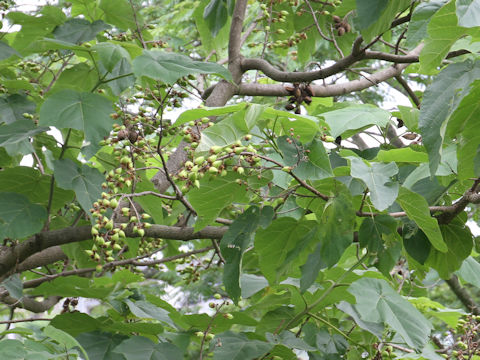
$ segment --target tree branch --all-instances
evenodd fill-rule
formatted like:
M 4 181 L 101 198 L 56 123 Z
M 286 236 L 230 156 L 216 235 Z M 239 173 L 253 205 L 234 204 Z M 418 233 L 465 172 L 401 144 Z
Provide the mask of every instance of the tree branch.
M 478 306 L 467 291 L 461 285 L 456 275 L 452 275 L 451 279 L 446 280 L 446 282 L 452 291 L 467 309 L 475 315 L 480 315 L 480 310 Z
M 91 226 L 81 226 L 83 227 L 66 228 L 59 230 L 48 231 L 40 233 L 16 246 L 5 248 L 0 252 L 0 282 L 17 270 L 17 264 L 21 263 L 29 257 L 44 250 L 55 246 L 92 239 Z M 196 233 L 193 227 L 180 227 L 160 225 L 154 225 L 150 228 L 145 230 L 145 236 L 168 239 L 186 241 L 197 239 L 221 239 L 229 227 L 224 227 L 208 226 Z M 125 232 L 128 237 L 139 237 L 130 230 Z
M 56 304 L 62 297 L 58 296 L 53 296 L 49 297 L 42 301 L 37 301 L 31 298 L 25 297 L 19 300 L 6 295 L 0 298 L 0 300 L 4 303 L 14 307 L 20 307 L 35 313 L 40 313 L 48 310 Z

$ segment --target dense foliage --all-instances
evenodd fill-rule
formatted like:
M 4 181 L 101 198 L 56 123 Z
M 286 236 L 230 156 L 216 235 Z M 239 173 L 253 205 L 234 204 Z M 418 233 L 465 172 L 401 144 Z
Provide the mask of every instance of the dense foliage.
M 242 359 L 480 359 L 478 290 L 480 283 L 479 249 L 470 228 L 478 219 L 480 171 L 480 59 L 480 0 L 324 0 L 199 0 L 70 0 L 24 8 L 12 0 L 0 1 L 0 195 L 0 357 L 7 359 Z M 410 100 L 410 106 L 387 107 L 392 88 Z

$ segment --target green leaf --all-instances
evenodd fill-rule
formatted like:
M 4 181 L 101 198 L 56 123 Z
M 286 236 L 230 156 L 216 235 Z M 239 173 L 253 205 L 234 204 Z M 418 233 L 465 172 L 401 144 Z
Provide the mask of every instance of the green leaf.
M 302 180 L 319 180 L 333 176 L 333 174 L 328 156 L 322 142 L 316 139 L 313 140 L 303 146 L 294 139 L 291 143 L 287 142 L 288 137 L 284 136 L 277 139 L 277 144 L 283 155 L 284 163 L 295 168 L 291 171 Z
M 195 229 L 198 230 L 213 222 L 220 213 L 223 208 L 235 202 L 240 203 L 244 203 L 248 201 L 248 197 L 244 188 L 238 185 L 235 181 L 234 175 L 228 175 L 224 177 L 208 178 L 203 178 L 200 182 L 200 188 L 190 190 L 187 196 L 188 199 L 197 212 L 199 217 L 195 225 Z
M 22 360 L 26 358 L 27 352 L 24 345 L 21 341 L 17 340 L 9 339 L 5 339 L 0 342 L 0 353 L 5 357 L 9 359 L 16 360 Z
M 121 335 L 110 333 L 102 333 L 97 331 L 95 332 L 91 332 L 79 334 L 76 338 L 83 347 L 89 356 L 91 360 L 104 360 L 108 359 L 113 360 L 125 360 L 125 357 L 116 353 L 113 353 L 113 349 L 123 341 L 128 338 Z
M 354 305 L 352 305 L 345 301 L 341 301 L 336 307 L 347 314 L 351 316 L 357 325 L 361 328 L 375 335 L 380 339 L 382 338 L 382 334 L 384 330 L 384 326 L 382 324 L 375 322 L 370 322 L 362 320 L 361 316 L 358 312 Z
M 401 118 L 408 129 L 413 132 L 418 132 L 418 127 L 419 113 L 420 113 L 419 109 L 412 107 L 408 107 L 400 105 L 398 105 L 398 107 L 400 114 Z
M 459 142 L 457 150 L 458 168 L 458 174 L 460 179 L 466 179 L 475 176 L 480 175 L 480 172 L 476 166 L 478 159 L 478 148 L 480 144 L 480 137 L 477 131 L 478 119 L 478 114 L 480 110 L 480 105 L 478 101 L 478 96 L 480 96 L 480 81 L 476 80 L 471 84 L 470 91 L 466 96 L 464 96 L 460 103 L 453 113 L 448 121 L 446 135 L 451 138 L 459 138 Z
M 80 297 L 102 299 L 106 298 L 114 289 L 115 284 L 110 278 L 108 284 L 97 284 L 91 279 L 84 278 L 77 276 L 71 276 L 67 277 L 60 277 L 50 281 L 43 283 L 32 291 L 32 294 L 47 296 L 52 295 L 66 297 Z
M 229 81 L 233 81 L 230 72 L 224 67 L 215 63 L 195 61 L 184 55 L 157 50 L 144 50 L 143 54 L 134 59 L 133 64 L 133 69 L 136 76 L 139 77 L 145 76 L 169 84 L 173 84 L 182 77 L 192 74 L 212 74 L 217 75 Z
M 312 221 L 298 221 L 292 218 L 285 217 L 281 217 L 272 222 L 268 228 L 257 230 L 255 237 L 255 248 L 259 255 L 260 268 L 263 274 L 270 284 L 275 284 L 282 278 L 289 269 L 282 265 L 286 259 L 291 250 L 300 244 L 304 235 L 308 233 L 316 223 Z M 305 258 L 305 254 L 295 260 L 298 262 Z M 282 274 L 277 270 L 283 267 Z M 290 263 L 290 269 L 294 265 Z
M 156 343 L 147 338 L 138 336 L 133 336 L 119 344 L 113 351 L 116 354 L 124 356 L 126 360 L 163 360 L 182 359 L 183 355 L 182 351 L 172 344 L 164 342 Z
M 398 182 L 393 180 L 393 178 L 398 172 L 398 166 L 393 162 L 387 164 L 371 163 L 367 165 L 363 160 L 355 157 L 348 157 L 351 164 L 351 176 L 358 179 L 362 180 L 368 188 L 370 192 L 370 198 L 373 204 L 378 210 L 382 211 L 388 208 L 395 200 L 397 198 L 399 186 Z
M 84 42 L 87 42 L 95 38 L 98 33 L 104 30 L 110 29 L 111 27 L 100 20 L 95 21 L 92 23 L 87 20 L 79 18 L 75 18 L 68 20 L 63 24 L 58 27 L 52 32 L 56 39 L 75 44 L 80 44 Z
M 386 0 L 356 0 L 357 10 L 357 15 L 355 18 L 355 23 L 361 30 L 362 35 L 367 43 L 374 37 L 385 32 L 390 29 L 392 21 L 393 21 L 398 13 L 407 10 L 410 4 L 409 0 L 390 1 Z
M 100 198 L 102 191 L 101 185 L 105 180 L 103 175 L 99 171 L 84 164 L 80 167 L 68 158 L 54 161 L 54 173 L 56 182 L 59 187 L 66 190 L 74 190 L 78 201 L 84 210 L 88 213 L 94 202 Z
M 363 278 L 356 281 L 350 286 L 348 291 L 354 295 L 356 299 L 356 305 L 354 306 L 360 315 L 362 320 L 377 323 L 382 322 L 388 325 L 402 337 L 406 344 L 416 349 L 421 349 L 425 345 L 429 338 L 430 333 L 433 327 L 429 321 L 414 307 L 406 300 L 401 297 L 386 281 L 379 279 L 367 278 Z
M 431 249 L 431 244 L 424 232 L 422 230 L 418 229 L 415 233 L 409 236 L 406 236 L 406 231 L 404 231 L 403 243 L 406 251 L 409 255 L 419 263 L 423 265 L 427 259 L 430 253 Z
M 388 235 L 395 231 L 396 223 L 395 219 L 387 215 L 380 214 L 380 215 L 371 218 L 369 217 L 364 219 L 362 223 L 358 232 L 358 236 L 360 245 L 367 248 L 370 253 L 376 253 L 380 252 L 383 248 L 383 239 L 382 235 Z
M 241 294 L 242 298 L 248 298 L 268 286 L 268 282 L 263 276 L 259 276 L 250 274 L 241 274 L 240 278 L 240 282 Z
M 0 172 L 0 188 L 6 192 L 12 192 L 24 195 L 28 198 L 30 202 L 45 206 L 49 203 L 51 177 L 43 175 L 38 171 L 30 167 L 21 166 L 19 167 L 7 168 Z M 73 193 L 56 187 L 53 188 L 52 205 L 52 210 L 56 210 L 62 207 L 73 199 Z
M 247 103 L 243 102 L 238 104 L 223 106 L 225 107 L 207 107 L 187 110 L 182 112 L 175 122 L 175 126 L 179 126 L 190 121 L 200 119 L 203 117 L 213 116 L 217 116 L 226 114 L 239 112 L 249 106 Z
M 448 249 L 446 243 L 442 238 L 442 234 L 439 227 L 437 220 L 430 215 L 430 211 L 428 207 L 428 204 L 424 198 L 418 194 L 411 191 L 401 186 L 397 200 L 397 201 L 410 219 L 414 221 L 425 234 L 434 247 L 441 252 L 446 253 Z
M 228 16 L 226 0 L 210 0 L 209 4 L 205 7 L 203 16 L 207 23 L 210 29 L 212 36 L 215 37 L 223 26 L 226 24 Z
M 48 337 L 53 339 L 57 342 L 64 348 L 68 350 L 69 349 L 76 347 L 80 349 L 85 357 L 86 360 L 90 360 L 86 352 L 77 340 L 67 333 L 52 326 L 48 325 L 43 329 L 43 333 Z
M 131 5 L 128 0 L 100 0 L 99 8 L 103 10 L 105 14 L 105 20 L 108 24 L 112 24 L 122 30 L 135 29 L 137 28 L 137 22 L 140 29 L 142 28 L 144 24 L 143 19 L 138 9 L 133 10 Z
M 136 316 L 140 318 L 144 318 L 153 319 L 157 320 L 165 324 L 172 326 L 174 325 L 168 315 L 168 311 L 152 304 L 146 301 L 136 301 L 126 300 L 125 302 L 129 308 L 132 313 Z
M 242 333 L 235 333 L 228 331 L 217 335 L 216 339 L 223 345 L 215 347 L 213 360 L 251 360 L 256 359 L 264 355 L 272 349 L 274 345 L 263 341 L 249 339 Z
M 131 61 L 130 55 L 124 48 L 119 45 L 111 43 L 106 42 L 102 42 L 95 45 L 92 49 L 98 53 L 99 58 L 102 65 L 108 72 L 112 72 L 116 65 L 121 61 L 125 59 L 129 62 Z
M 326 268 L 327 264 L 323 261 L 321 257 L 322 251 L 322 244 L 323 243 L 319 242 L 316 247 L 314 251 L 309 255 L 305 264 L 301 266 L 302 275 L 300 281 L 300 291 L 303 293 L 314 283 L 321 269 Z
M 434 14 L 428 25 L 428 33 L 429 37 L 425 40 L 425 45 L 422 50 L 419 57 L 420 61 L 420 68 L 419 72 L 426 74 L 432 74 L 439 65 L 457 39 L 465 33 L 465 29 L 458 26 L 457 21 L 457 16 L 455 12 L 455 1 L 450 1 Z
M 372 105 L 355 105 L 340 109 L 323 113 L 319 115 L 323 117 L 330 128 L 330 135 L 334 137 L 341 136 L 347 138 L 364 128 L 376 125 L 382 128 L 387 127 L 391 115 L 389 112 Z
M 10 296 L 16 299 L 21 299 L 23 296 L 23 284 L 18 274 L 14 274 L 9 277 L 2 282 L 1 285 L 8 291 L 9 295 Z
M 464 261 L 471 253 L 473 246 L 473 240 L 472 235 L 468 227 L 459 219 L 455 219 L 449 224 L 440 226 L 443 238 L 448 248 L 448 251 L 444 253 L 432 249 L 429 257 L 425 263 L 435 269 L 443 279 L 448 279 L 451 275 L 451 273 L 459 269 Z
M 12 95 L 4 96 L 0 96 L 0 124 L 3 123 L 10 124 L 16 121 L 26 121 L 22 114 L 26 113 L 31 114 L 35 113 L 36 106 L 34 102 L 30 101 L 26 96 L 18 94 L 14 94 Z
M 469 256 L 462 264 L 460 268 L 456 273 L 465 281 L 473 285 L 478 288 L 480 288 L 480 263 L 476 259 L 471 256 Z
M 95 147 L 110 131 L 114 122 L 110 116 L 113 111 L 112 104 L 110 101 L 101 95 L 65 89 L 54 94 L 47 98 L 40 110 L 40 116 L 39 125 L 54 126 L 60 129 L 65 128 L 71 128 L 83 131 L 85 134 L 85 140 Z M 85 155 L 88 157 L 95 155 L 90 148 Z
M 458 25 L 464 27 L 469 28 L 474 27 L 478 27 L 480 23 L 480 8 L 478 0 L 457 0 L 456 3 L 456 12 L 458 19 Z
M 9 46 L 9 45 L 2 41 L 0 41 L 0 61 L 8 58 L 14 55 L 21 57 L 21 55 L 14 49 Z
M 12 156 L 19 154 L 25 155 L 33 152 L 33 148 L 28 139 L 39 133 L 49 130 L 47 127 L 38 127 L 30 120 L 25 119 L 17 121 L 8 125 L 0 125 L 0 146 L 4 147 L 9 155 Z
M 25 196 L 14 193 L 0 192 L 0 238 L 22 239 L 38 232 L 42 229 L 44 224 L 47 219 L 47 212 L 44 207 L 31 203 Z
M 242 214 L 230 225 L 228 230 L 223 237 L 220 243 L 221 252 L 225 260 L 223 275 L 223 283 L 228 294 L 233 301 L 237 303 L 241 294 L 240 279 L 243 253 L 252 242 L 255 231 L 261 223 L 264 228 L 272 221 L 274 213 L 273 208 L 267 207 L 261 209 L 253 205 Z
M 426 3 L 421 3 L 415 8 L 408 26 L 408 29 L 406 35 L 406 44 L 409 49 L 413 48 L 424 39 L 427 37 L 427 27 L 432 17 L 446 2 L 446 0 L 436 0 Z
M 428 162 L 428 155 L 423 152 L 416 151 L 409 147 L 399 148 L 401 149 L 380 150 L 374 160 L 381 162 L 400 162 L 417 163 Z
M 233 117 L 227 117 L 227 118 L 206 129 L 202 131 L 201 139 L 197 149 L 198 152 L 204 152 L 209 151 L 212 146 L 222 146 L 222 147 L 230 145 L 239 140 L 248 133 L 239 128 L 236 123 L 236 119 Z

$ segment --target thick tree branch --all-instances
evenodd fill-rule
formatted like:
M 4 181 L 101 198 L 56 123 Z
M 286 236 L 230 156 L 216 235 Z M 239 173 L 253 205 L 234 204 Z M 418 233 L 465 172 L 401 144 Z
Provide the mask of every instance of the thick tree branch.
M 0 281 L 2 281 L 11 274 L 17 271 L 17 267 L 29 257 L 46 249 L 56 246 L 91 239 L 91 226 L 81 226 L 83 227 L 68 228 L 57 230 L 48 231 L 40 233 L 16 246 L 5 248 L 0 252 Z M 154 225 L 150 228 L 145 230 L 145 236 L 167 239 L 187 241 L 197 239 L 221 239 L 229 227 L 222 227 L 208 226 L 196 233 L 192 227 L 179 227 L 160 225 Z M 126 231 L 127 236 L 132 237 L 139 237 L 131 231 Z
M 452 291 L 467 309 L 475 315 L 480 315 L 480 309 L 476 303 L 470 295 L 466 290 L 466 289 L 462 287 L 456 275 L 453 275 L 450 279 L 446 280 L 446 282 Z
M 20 300 L 11 297 L 7 295 L 0 298 L 0 301 L 11 306 L 23 308 L 32 312 L 36 313 L 40 313 L 48 310 L 56 304 L 62 297 L 58 296 L 53 296 L 49 297 L 42 301 L 37 301 L 31 298 L 25 297 Z

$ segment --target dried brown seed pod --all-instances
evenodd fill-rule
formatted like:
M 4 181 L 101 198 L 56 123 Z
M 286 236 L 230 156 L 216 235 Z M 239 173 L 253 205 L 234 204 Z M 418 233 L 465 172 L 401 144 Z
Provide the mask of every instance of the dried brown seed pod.
M 418 135 L 414 133 L 409 133 L 402 135 L 403 138 L 409 140 L 414 140 L 416 139 Z
M 301 111 L 299 107 L 298 106 L 295 110 L 295 114 L 301 114 Z
M 310 105 L 312 101 L 312 98 L 309 96 L 305 96 L 304 98 L 304 102 L 308 105 Z
M 338 30 L 338 36 L 343 36 L 345 33 L 346 32 L 344 27 L 339 27 Z
M 346 33 L 347 31 L 347 33 L 351 31 L 351 27 L 349 23 L 345 22 L 343 27 L 344 27 Z
M 340 23 L 342 20 L 339 16 L 335 15 L 333 15 L 333 21 L 336 23 Z
M 287 85 L 286 84 L 285 88 L 289 93 L 293 93 L 293 92 L 295 88 L 293 86 Z
M 129 140 L 132 144 L 136 142 L 138 137 L 138 133 L 136 131 L 132 130 L 128 132 L 128 138 Z
M 290 104 L 285 105 L 285 109 L 290 111 L 294 109 L 295 107 L 294 105 L 290 103 Z
M 120 140 L 122 140 L 126 139 L 129 134 L 127 130 L 120 130 L 117 135 L 117 139 Z
M 304 89 L 305 89 L 306 94 L 310 96 L 313 96 L 313 90 L 310 84 L 306 84 Z

